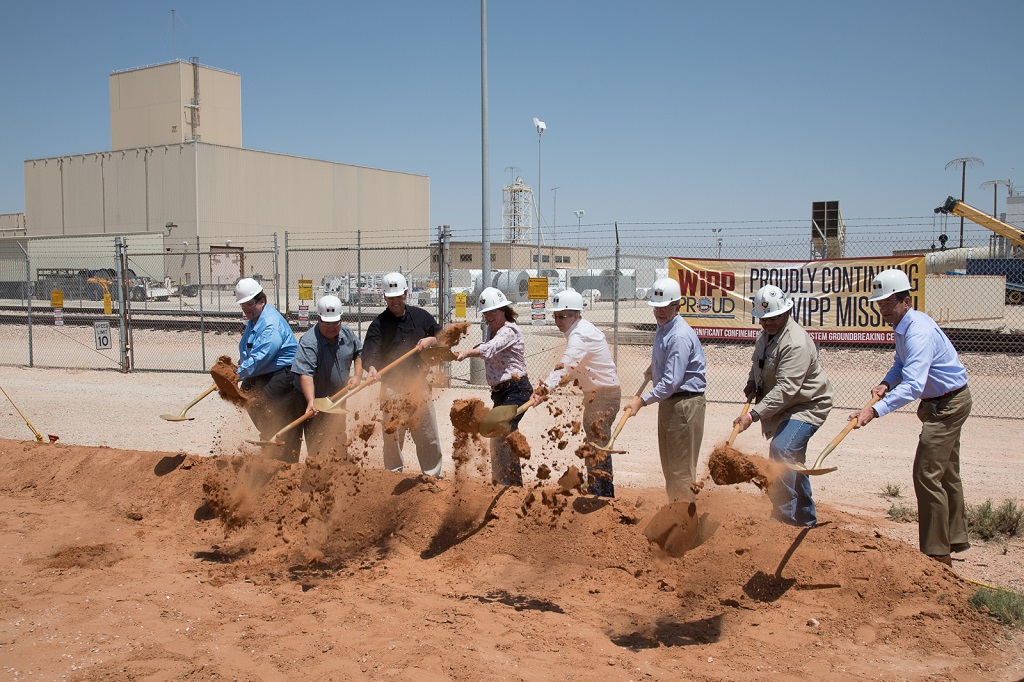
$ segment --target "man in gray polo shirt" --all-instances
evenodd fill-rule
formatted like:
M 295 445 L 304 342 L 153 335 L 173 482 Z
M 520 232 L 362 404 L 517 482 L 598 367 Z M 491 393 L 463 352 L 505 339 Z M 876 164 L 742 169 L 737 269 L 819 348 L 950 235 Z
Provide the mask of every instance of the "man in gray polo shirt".
M 361 342 L 349 328 L 341 324 L 341 302 L 336 296 L 326 295 L 321 298 L 317 306 L 319 322 L 300 338 L 291 371 L 296 376 L 296 388 L 303 396 L 306 402 L 306 413 L 313 412 L 317 416 L 304 422 L 308 456 L 316 456 L 323 447 L 334 447 L 341 451 L 346 431 L 345 414 L 318 413 L 313 404 L 314 399 L 332 396 L 348 384 L 353 385 L 359 381 L 362 375 Z M 354 372 L 349 372 L 354 362 Z

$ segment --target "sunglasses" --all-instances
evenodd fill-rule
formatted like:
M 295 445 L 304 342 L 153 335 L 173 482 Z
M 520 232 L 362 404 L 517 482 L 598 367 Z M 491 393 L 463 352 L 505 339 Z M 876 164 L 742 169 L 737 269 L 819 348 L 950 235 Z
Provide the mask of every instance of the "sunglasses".
M 573 317 L 573 313 L 554 313 L 553 318 L 560 321 L 561 320 Z

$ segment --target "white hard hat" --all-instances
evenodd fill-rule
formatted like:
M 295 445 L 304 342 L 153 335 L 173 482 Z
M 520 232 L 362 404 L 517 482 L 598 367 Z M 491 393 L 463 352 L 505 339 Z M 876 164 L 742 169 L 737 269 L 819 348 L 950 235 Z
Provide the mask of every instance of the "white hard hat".
M 681 300 L 681 291 L 679 283 L 676 279 L 665 277 L 655 281 L 650 290 L 648 300 L 649 305 L 653 307 L 664 307 Z
M 338 297 L 331 295 L 325 295 L 318 300 L 317 310 L 320 321 L 327 322 L 337 322 L 341 320 L 341 302 Z
M 262 287 L 255 279 L 249 278 L 243 278 L 238 281 L 235 288 L 236 303 L 239 304 L 249 301 L 263 291 Z
M 478 303 L 479 312 L 482 313 L 502 308 L 509 305 L 509 301 L 503 292 L 496 288 L 492 287 L 488 287 L 481 292 Z
M 766 285 L 755 292 L 752 314 L 759 319 L 776 317 L 787 312 L 793 307 L 794 303 L 780 288 L 774 285 Z
M 401 273 L 393 272 L 383 276 L 382 281 L 383 291 L 385 297 L 392 297 L 399 296 L 407 292 L 408 288 L 406 279 Z
M 887 298 L 894 293 L 898 292 L 909 291 L 912 289 L 911 285 L 907 276 L 902 270 L 896 269 L 890 269 L 881 272 L 872 280 L 872 294 L 868 301 L 876 301 Z
M 552 312 L 558 312 L 566 310 L 579 311 L 583 311 L 583 298 L 581 294 L 572 288 L 568 288 L 555 294 L 553 298 Z

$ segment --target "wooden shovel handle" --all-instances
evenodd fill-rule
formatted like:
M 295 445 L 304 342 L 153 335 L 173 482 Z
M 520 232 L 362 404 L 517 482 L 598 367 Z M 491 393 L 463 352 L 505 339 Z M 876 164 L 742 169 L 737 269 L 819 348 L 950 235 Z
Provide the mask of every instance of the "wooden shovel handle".
M 202 400 L 213 392 L 217 390 L 216 384 L 212 385 L 205 391 L 186 406 L 182 412 L 182 413 L 186 412 Z
M 276 443 L 281 437 L 283 435 L 309 419 L 314 416 L 314 412 L 307 412 L 281 429 L 270 438 L 268 442 Z
M 732 446 L 733 443 L 740 431 L 740 425 L 736 424 L 727 442 L 727 446 Z M 749 399 L 745 404 L 741 412 L 740 418 L 748 413 L 751 407 L 751 402 Z
M 331 397 L 331 402 L 336 404 L 342 401 L 342 396 L 346 400 L 368 386 L 377 382 L 368 380 L 360 382 L 356 387 L 349 389 L 345 387 Z M 376 376 L 378 380 L 382 376 L 394 368 L 408 358 L 418 352 L 418 348 L 413 348 L 377 372 Z
M 614 442 L 620 433 L 624 425 L 632 415 L 632 411 L 631 406 L 627 406 L 623 412 L 623 415 L 613 432 L 607 444 L 603 449 L 611 449 Z M 640 397 L 650 381 L 650 378 L 645 377 L 644 381 L 634 394 L 634 397 Z
M 829 443 L 818 457 L 815 462 L 813 469 L 819 469 L 821 464 L 824 460 L 857 425 L 857 420 L 851 419 L 838 435 Z M 865 406 L 864 410 L 871 407 L 879 400 L 879 396 L 873 394 L 869 401 Z

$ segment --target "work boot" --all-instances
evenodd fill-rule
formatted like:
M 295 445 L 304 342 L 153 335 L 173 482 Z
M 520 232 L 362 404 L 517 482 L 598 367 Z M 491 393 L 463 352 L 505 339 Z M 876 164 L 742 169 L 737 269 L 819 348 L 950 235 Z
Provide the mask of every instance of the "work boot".
M 961 553 L 966 551 L 971 548 L 971 543 L 967 542 L 960 543 L 955 543 L 951 544 L 950 549 L 952 553 Z
M 927 555 L 931 558 L 947 566 L 952 566 L 952 560 L 950 554 L 944 555 Z

